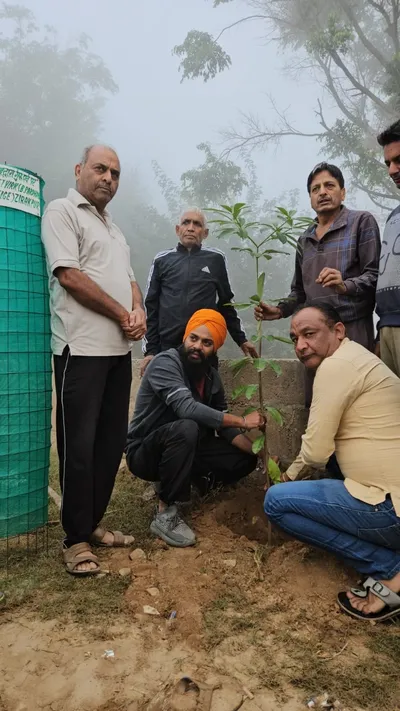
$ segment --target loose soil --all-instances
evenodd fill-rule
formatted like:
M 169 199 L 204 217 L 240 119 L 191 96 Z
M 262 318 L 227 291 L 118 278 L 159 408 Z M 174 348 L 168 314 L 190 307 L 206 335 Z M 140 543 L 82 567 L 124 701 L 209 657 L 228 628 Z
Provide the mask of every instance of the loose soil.
M 0 711 L 181 711 L 197 708 L 195 694 L 176 695 L 172 687 L 183 676 L 221 686 L 214 692 L 211 711 L 233 711 L 241 706 L 244 711 L 301 711 L 310 697 L 328 691 L 346 711 L 396 711 L 400 692 L 398 661 L 400 653 L 400 628 L 358 623 L 340 613 L 335 604 L 336 593 L 355 583 L 356 577 L 332 558 L 274 533 L 274 546 L 268 549 L 266 523 L 262 508 L 263 486 L 258 474 L 234 490 L 216 495 L 185 515 L 198 534 L 198 546 L 183 550 L 168 548 L 158 541 L 142 542 L 147 557 L 137 563 L 129 559 L 129 550 L 102 551 L 101 562 L 110 572 L 96 581 L 70 580 L 72 600 L 78 594 L 81 608 L 85 593 L 119 595 L 125 601 L 120 610 L 110 596 L 111 613 L 90 621 L 91 609 L 81 611 L 79 620 L 69 611 L 67 616 L 55 607 L 44 616 L 27 604 L 3 609 L 0 645 Z M 109 588 L 109 580 L 122 581 L 118 571 L 127 567 L 132 571 L 125 589 Z M 157 609 L 159 616 L 145 615 L 142 608 L 148 604 Z M 174 627 L 166 623 L 172 611 L 177 612 Z M 104 658 L 105 650 L 113 650 L 114 657 Z M 251 700 L 245 696 L 244 687 L 255 697 Z M 136 535 L 133 517 L 131 531 Z

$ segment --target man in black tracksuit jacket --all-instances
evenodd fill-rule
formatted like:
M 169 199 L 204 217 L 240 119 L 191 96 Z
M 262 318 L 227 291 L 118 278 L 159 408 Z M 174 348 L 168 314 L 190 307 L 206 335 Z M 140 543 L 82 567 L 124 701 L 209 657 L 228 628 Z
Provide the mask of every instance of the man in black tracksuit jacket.
M 232 300 L 234 295 L 231 288 L 227 271 L 225 255 L 220 250 L 203 247 L 202 242 L 208 235 L 205 216 L 200 210 L 191 209 L 184 212 L 175 230 L 180 242 L 176 247 L 157 254 L 151 267 L 148 279 L 145 301 L 147 316 L 147 330 L 143 348 L 145 358 L 142 365 L 142 375 L 150 359 L 158 353 L 180 345 L 188 320 L 196 310 L 205 308 L 216 309 L 224 316 L 230 335 L 246 355 L 257 358 L 257 352 L 254 344 L 248 342 L 235 308 L 225 305 Z

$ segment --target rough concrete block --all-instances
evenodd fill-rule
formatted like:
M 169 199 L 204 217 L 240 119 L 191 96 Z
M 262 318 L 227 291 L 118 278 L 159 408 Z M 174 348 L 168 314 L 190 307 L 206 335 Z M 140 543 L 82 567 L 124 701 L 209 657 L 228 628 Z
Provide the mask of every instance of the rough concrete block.
M 282 404 L 304 406 L 304 368 L 297 360 L 283 359 L 276 361 L 282 369 L 282 373 L 279 377 L 272 369 L 268 367 L 263 371 L 262 378 L 265 401 L 270 405 Z M 220 367 L 220 371 L 227 393 L 231 393 L 233 390 L 241 385 L 258 382 L 258 374 L 250 364 L 243 369 L 238 375 L 234 377 L 230 365 L 230 361 L 221 361 Z
M 266 403 L 277 408 L 281 412 L 284 422 L 281 428 L 273 421 L 268 423 L 267 432 L 270 452 L 286 459 L 294 459 L 300 447 L 301 436 L 305 430 L 308 413 L 303 406 L 304 400 L 303 369 L 300 363 L 295 360 L 286 359 L 277 361 L 282 366 L 282 375 L 278 378 L 270 368 L 266 369 L 263 374 L 263 383 Z M 257 374 L 249 365 L 235 378 L 233 378 L 229 360 L 220 360 L 220 372 L 226 392 L 230 411 L 239 414 L 243 412 L 248 405 L 257 405 L 257 397 L 250 402 L 242 397 L 232 402 L 231 394 L 233 389 L 241 385 L 257 382 Z M 132 384 L 131 388 L 129 416 L 131 418 L 137 393 L 140 385 L 140 359 L 132 359 Z M 55 443 L 55 394 L 53 388 L 53 421 L 52 442 Z
M 301 442 L 301 436 L 305 430 L 308 413 L 304 406 L 304 383 L 303 368 L 298 361 L 289 359 L 277 361 L 282 369 L 282 375 L 278 377 L 270 367 L 263 372 L 263 385 L 266 404 L 276 407 L 282 415 L 284 423 L 281 427 L 272 420 L 268 423 L 267 432 L 270 452 L 290 461 L 294 459 L 299 450 Z M 219 369 L 224 385 L 230 411 L 239 414 L 251 405 L 257 405 L 257 396 L 250 401 L 243 397 L 232 400 L 231 393 L 237 386 L 257 382 L 257 374 L 251 366 L 247 366 L 238 376 L 233 378 L 229 360 L 221 360 Z M 141 361 L 134 359 L 130 410 L 133 410 L 134 402 L 140 383 L 139 370 Z

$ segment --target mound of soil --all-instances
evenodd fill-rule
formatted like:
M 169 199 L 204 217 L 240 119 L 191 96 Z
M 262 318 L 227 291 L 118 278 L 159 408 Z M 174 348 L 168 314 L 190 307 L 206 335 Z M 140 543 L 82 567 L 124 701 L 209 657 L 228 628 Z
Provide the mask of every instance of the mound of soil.
M 243 711 L 302 711 L 309 696 L 327 690 L 342 702 L 343 711 L 367 711 L 384 707 L 382 693 L 391 709 L 400 694 L 399 680 L 392 667 L 384 668 L 380 651 L 400 645 L 400 636 L 392 634 L 385 646 L 373 627 L 365 627 L 339 613 L 335 604 L 336 593 L 354 583 L 356 578 L 331 557 L 274 533 L 274 547 L 266 547 L 267 527 L 263 509 L 263 483 L 259 474 L 236 488 L 208 500 L 187 516 L 198 537 L 198 546 L 188 549 L 171 549 L 156 540 L 144 559 L 134 563 L 125 550 L 104 551 L 112 576 L 124 567 L 131 567 L 131 583 L 125 594 L 129 612 L 113 622 L 104 619 L 104 631 L 96 631 L 20 615 L 9 615 L 2 627 L 1 644 L 0 710 L 8 711 L 143 711 L 193 708 L 193 698 L 168 702 L 170 690 L 179 678 L 186 675 L 203 682 L 220 685 L 213 697 L 211 711 L 233 711 L 243 699 Z M 159 615 L 145 614 L 144 606 L 154 607 Z M 166 623 L 173 610 L 177 615 L 173 626 Z M 104 651 L 113 649 L 113 658 L 104 658 Z M 385 672 L 389 674 L 390 686 L 386 684 Z M 254 696 L 251 700 L 244 688 Z

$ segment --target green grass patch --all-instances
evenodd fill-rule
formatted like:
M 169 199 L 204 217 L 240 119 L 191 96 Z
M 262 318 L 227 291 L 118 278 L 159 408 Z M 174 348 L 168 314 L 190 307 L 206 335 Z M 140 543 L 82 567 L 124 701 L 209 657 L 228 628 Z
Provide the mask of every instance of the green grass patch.
M 16 610 L 35 613 L 46 619 L 57 618 L 61 621 L 66 618 L 87 624 L 98 624 L 103 620 L 110 624 L 113 618 L 126 612 L 124 593 L 130 581 L 116 574 L 109 574 L 100 578 L 93 577 L 79 578 L 69 575 L 64 569 L 61 554 L 63 531 L 59 521 L 59 510 L 51 499 L 49 506 L 49 526 L 38 534 L 38 553 L 35 552 L 35 537 L 31 534 L 28 538 L 22 535 L 19 539 L 9 539 L 8 548 L 4 540 L 0 544 L 0 590 L 5 593 L 5 599 L 0 604 L 0 610 L 4 612 Z M 154 505 L 143 501 L 141 496 L 147 485 L 136 480 L 124 469 L 118 474 L 112 498 L 103 523 L 107 528 L 122 530 L 135 536 L 135 546 L 150 548 L 149 526 Z M 57 455 L 52 451 L 50 473 L 50 486 L 59 492 Z M 107 561 L 111 553 L 105 549 L 96 549 L 103 568 L 108 569 Z M 29 553 L 26 547 L 29 542 Z

